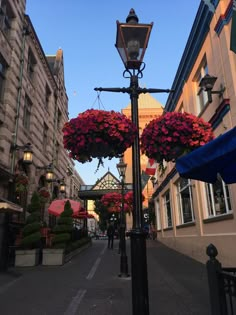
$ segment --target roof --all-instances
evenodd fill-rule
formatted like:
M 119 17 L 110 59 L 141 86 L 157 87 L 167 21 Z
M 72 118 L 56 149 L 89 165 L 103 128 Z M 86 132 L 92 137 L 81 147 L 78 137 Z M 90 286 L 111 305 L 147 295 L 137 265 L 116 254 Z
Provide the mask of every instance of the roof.
M 6 199 L 2 198 L 0 198 L 0 212 L 23 212 L 23 208 L 17 204 L 14 203 Z
M 162 109 L 163 107 L 164 106 L 151 95 L 152 94 L 146 93 L 141 93 L 140 95 L 139 93 L 138 105 L 139 109 L 145 108 L 146 109 Z M 131 108 L 131 103 L 129 103 L 127 107 L 124 109 L 128 109 Z

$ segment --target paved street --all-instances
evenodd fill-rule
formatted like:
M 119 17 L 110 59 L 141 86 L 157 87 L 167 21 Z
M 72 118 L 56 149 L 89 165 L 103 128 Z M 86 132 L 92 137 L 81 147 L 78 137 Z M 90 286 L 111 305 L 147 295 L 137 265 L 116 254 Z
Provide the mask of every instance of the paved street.
M 118 278 L 119 266 L 118 241 L 116 241 L 114 250 L 107 250 L 107 240 L 94 240 L 92 246 L 82 252 L 62 267 L 52 267 L 40 266 L 29 268 L 13 268 L 6 274 L 0 274 L 0 303 L 1 315 L 119 315 L 132 315 L 131 284 L 131 280 Z M 193 314 L 210 315 L 209 307 L 207 281 L 205 266 L 183 255 L 179 254 L 156 241 L 148 240 L 147 244 L 149 287 L 150 315 L 189 315 Z M 129 257 L 129 242 L 127 242 L 127 253 Z

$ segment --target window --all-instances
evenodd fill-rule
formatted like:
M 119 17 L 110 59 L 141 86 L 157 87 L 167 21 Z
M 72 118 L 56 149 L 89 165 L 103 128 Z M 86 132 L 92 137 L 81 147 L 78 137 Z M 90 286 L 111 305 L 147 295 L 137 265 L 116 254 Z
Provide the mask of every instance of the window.
M 172 215 L 171 204 L 170 195 L 170 191 L 168 190 L 163 197 L 164 203 L 164 228 L 172 227 Z
M 50 89 L 46 83 L 45 94 L 45 106 L 48 110 L 49 106 L 51 92 Z
M 183 102 L 182 102 L 178 110 L 178 112 L 183 113 L 185 112 Z
M 60 109 L 58 109 L 57 114 L 57 128 L 60 129 L 61 121 L 62 117 L 62 113 L 61 113 Z
M 31 50 L 32 49 L 29 49 L 28 54 L 27 70 L 28 74 L 30 79 L 33 80 L 34 76 L 34 72 L 36 63 L 36 60 Z
M 159 200 L 154 200 L 154 204 L 156 217 L 156 222 L 157 230 L 161 230 L 161 222 L 160 209 Z
M 208 208 L 208 216 L 210 217 L 228 213 L 232 210 L 231 205 L 228 186 L 220 179 L 213 184 L 206 184 L 206 189 Z
M 208 74 L 208 68 L 207 63 L 205 57 L 204 60 L 197 73 L 196 76 L 195 83 L 196 81 L 197 99 L 197 111 L 199 114 L 208 103 L 208 101 L 207 92 L 199 88 L 199 84 L 202 78 L 207 74 Z
M 0 56 L 0 101 L 2 101 L 3 97 L 4 85 L 5 81 L 5 77 L 7 66 L 6 62 L 5 61 L 1 55 Z
M 25 98 L 24 110 L 23 117 L 23 125 L 29 132 L 30 128 L 30 123 L 31 111 L 32 103 L 27 95 Z
M 58 166 L 59 154 L 59 146 L 60 148 L 58 141 L 55 146 L 55 165 Z
M 177 189 L 178 212 L 179 216 L 178 217 L 178 224 L 183 224 L 194 221 L 193 205 L 192 200 L 192 193 L 191 182 L 190 180 L 181 178 L 177 183 L 176 185 Z
M 46 151 L 48 142 L 48 130 L 49 130 L 48 126 L 44 123 L 43 136 L 43 150 Z
M 7 0 L 2 0 L 0 7 L 0 29 L 7 35 L 8 35 L 11 28 L 11 21 L 14 17 L 13 11 L 12 10 Z

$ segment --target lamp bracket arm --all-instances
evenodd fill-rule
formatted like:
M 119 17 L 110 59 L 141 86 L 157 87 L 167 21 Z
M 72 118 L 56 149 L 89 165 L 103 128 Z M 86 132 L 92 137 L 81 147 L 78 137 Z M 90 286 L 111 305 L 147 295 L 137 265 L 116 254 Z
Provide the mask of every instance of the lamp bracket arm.
M 95 91 L 99 91 L 101 92 L 103 91 L 108 92 L 129 93 L 131 92 L 131 89 L 129 88 L 124 88 L 126 87 L 120 88 L 104 88 L 100 87 L 98 88 L 94 88 Z
M 150 88 L 140 88 L 140 87 L 137 89 L 139 94 L 144 93 L 144 94 L 147 93 L 170 93 L 176 91 L 172 89 L 166 89 Z
M 220 90 L 216 91 L 213 91 L 212 89 L 211 93 L 214 94 L 219 94 L 219 97 L 222 97 L 224 92 L 225 92 L 226 89 L 225 86 L 224 87 L 221 83 Z

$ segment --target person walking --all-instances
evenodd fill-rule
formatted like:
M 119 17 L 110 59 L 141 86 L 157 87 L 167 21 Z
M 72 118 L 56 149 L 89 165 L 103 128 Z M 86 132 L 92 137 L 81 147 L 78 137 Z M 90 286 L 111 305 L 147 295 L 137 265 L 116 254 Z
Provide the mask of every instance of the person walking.
M 115 232 L 114 226 L 113 222 L 109 224 L 107 229 L 108 243 L 108 248 L 113 249 L 114 234 Z

